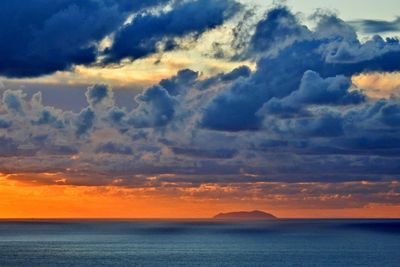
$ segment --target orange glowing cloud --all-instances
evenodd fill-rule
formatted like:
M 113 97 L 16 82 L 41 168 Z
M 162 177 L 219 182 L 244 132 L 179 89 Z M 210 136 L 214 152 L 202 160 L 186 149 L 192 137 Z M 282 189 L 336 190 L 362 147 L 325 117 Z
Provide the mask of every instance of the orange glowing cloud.
M 393 73 L 369 73 L 357 75 L 352 78 L 354 84 L 359 88 L 363 89 L 366 94 L 371 98 L 376 99 L 385 98 L 389 98 L 395 95 L 400 95 L 400 72 L 395 72 Z

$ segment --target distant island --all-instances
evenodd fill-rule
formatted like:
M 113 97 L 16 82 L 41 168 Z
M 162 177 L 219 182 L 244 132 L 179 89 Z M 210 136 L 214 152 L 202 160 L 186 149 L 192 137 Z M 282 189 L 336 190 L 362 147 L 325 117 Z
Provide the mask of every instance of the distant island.
M 240 220 L 244 221 L 253 220 L 251 221 L 258 220 L 273 220 L 278 218 L 273 215 L 262 211 L 256 210 L 252 211 L 240 211 L 236 212 L 220 213 L 214 216 L 213 219 L 220 220 Z

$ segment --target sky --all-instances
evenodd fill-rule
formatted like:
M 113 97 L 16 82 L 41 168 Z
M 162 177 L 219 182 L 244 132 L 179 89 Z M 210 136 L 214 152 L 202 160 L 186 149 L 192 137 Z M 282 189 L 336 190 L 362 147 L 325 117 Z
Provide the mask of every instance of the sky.
M 120 0 L 26 0 L 23 4 L 10 0 L 0 1 L 0 88 L 0 218 L 206 218 L 221 212 L 237 210 L 263 210 L 285 218 L 400 217 L 400 17 L 400 6 L 394 1 L 343 1 L 177 0 L 152 0 L 142 1 Z
M 397 0 L 384 0 L 380 1 L 372 0 L 353 0 L 349 1 L 343 0 L 289 0 L 285 2 L 294 9 L 295 12 L 302 12 L 309 14 L 318 9 L 329 9 L 338 13 L 342 19 L 346 20 L 363 19 L 388 20 L 392 20 L 399 16 L 400 8 Z M 257 4 L 262 5 L 268 1 L 256 0 L 252 0 Z

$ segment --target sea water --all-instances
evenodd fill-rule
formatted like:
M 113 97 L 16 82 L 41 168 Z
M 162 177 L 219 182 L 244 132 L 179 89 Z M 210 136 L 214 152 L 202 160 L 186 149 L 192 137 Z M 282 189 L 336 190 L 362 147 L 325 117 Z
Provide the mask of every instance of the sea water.
M 0 266 L 212 266 L 380 266 L 400 266 L 400 220 L 285 220 L 254 222 L 228 222 L 205 220 L 146 220 L 102 221 L 74 220 L 42 220 L 20 221 L 2 220 L 0 224 Z

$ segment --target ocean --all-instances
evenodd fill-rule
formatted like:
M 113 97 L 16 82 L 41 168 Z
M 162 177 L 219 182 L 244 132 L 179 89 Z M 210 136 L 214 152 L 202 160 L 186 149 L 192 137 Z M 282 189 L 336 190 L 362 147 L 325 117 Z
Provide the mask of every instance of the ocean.
M 284 220 L 242 223 L 236 222 L 224 222 L 208 220 L 124 220 L 120 221 L 70 220 L 2 220 L 0 224 L 0 266 L 135 266 L 230 266 L 380 266 L 400 266 L 400 220 Z

